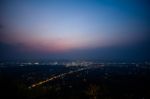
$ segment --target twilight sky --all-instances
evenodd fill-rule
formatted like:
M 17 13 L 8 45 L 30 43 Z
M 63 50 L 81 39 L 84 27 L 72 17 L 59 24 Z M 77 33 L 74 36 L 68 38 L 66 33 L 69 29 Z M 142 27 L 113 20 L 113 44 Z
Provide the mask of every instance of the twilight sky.
M 1 59 L 8 58 L 58 58 L 88 58 L 115 59 L 130 59 L 135 60 L 137 59 L 146 60 L 150 59 L 149 55 L 150 45 L 150 4 L 149 0 L 0 0 L 0 49 Z

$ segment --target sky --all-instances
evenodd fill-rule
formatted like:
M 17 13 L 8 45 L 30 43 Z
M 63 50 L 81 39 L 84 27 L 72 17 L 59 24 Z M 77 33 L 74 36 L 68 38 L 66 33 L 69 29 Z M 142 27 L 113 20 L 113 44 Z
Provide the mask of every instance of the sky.
M 150 51 L 150 4 L 149 0 L 0 0 L 0 55 L 1 53 L 0 59 L 6 59 L 37 58 L 60 59 L 84 58 L 91 59 L 119 59 L 126 60 L 149 60 Z

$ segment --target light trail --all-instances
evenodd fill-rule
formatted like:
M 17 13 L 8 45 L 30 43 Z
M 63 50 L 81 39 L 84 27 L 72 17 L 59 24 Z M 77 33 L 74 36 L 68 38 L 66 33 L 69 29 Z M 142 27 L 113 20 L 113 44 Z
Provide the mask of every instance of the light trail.
M 54 80 L 65 76 L 71 74 L 82 71 L 89 69 L 91 68 L 88 67 L 86 68 L 81 68 L 74 71 L 68 71 L 70 72 L 60 74 L 47 79 L 39 82 L 37 83 L 35 83 L 28 87 L 29 89 L 34 88 L 41 85 L 50 81 L 53 81 Z

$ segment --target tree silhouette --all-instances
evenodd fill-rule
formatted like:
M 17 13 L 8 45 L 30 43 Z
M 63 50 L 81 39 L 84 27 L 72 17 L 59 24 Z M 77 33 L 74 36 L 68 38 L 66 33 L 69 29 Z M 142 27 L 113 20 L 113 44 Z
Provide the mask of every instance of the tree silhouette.
M 90 85 L 87 91 L 86 90 L 86 94 L 91 98 L 89 99 L 97 99 L 99 88 L 98 86 L 94 85 Z

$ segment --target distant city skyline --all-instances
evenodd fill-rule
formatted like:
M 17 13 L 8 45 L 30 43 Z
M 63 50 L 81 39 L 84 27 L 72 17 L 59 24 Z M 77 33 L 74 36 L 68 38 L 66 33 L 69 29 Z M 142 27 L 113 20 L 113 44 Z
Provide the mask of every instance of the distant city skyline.
M 85 59 L 105 59 L 140 60 L 149 60 L 150 41 L 150 2 L 147 0 L 1 0 L 0 3 L 0 42 L 0 59 L 20 59 L 35 58 L 58 59 L 74 59 L 78 58 Z

